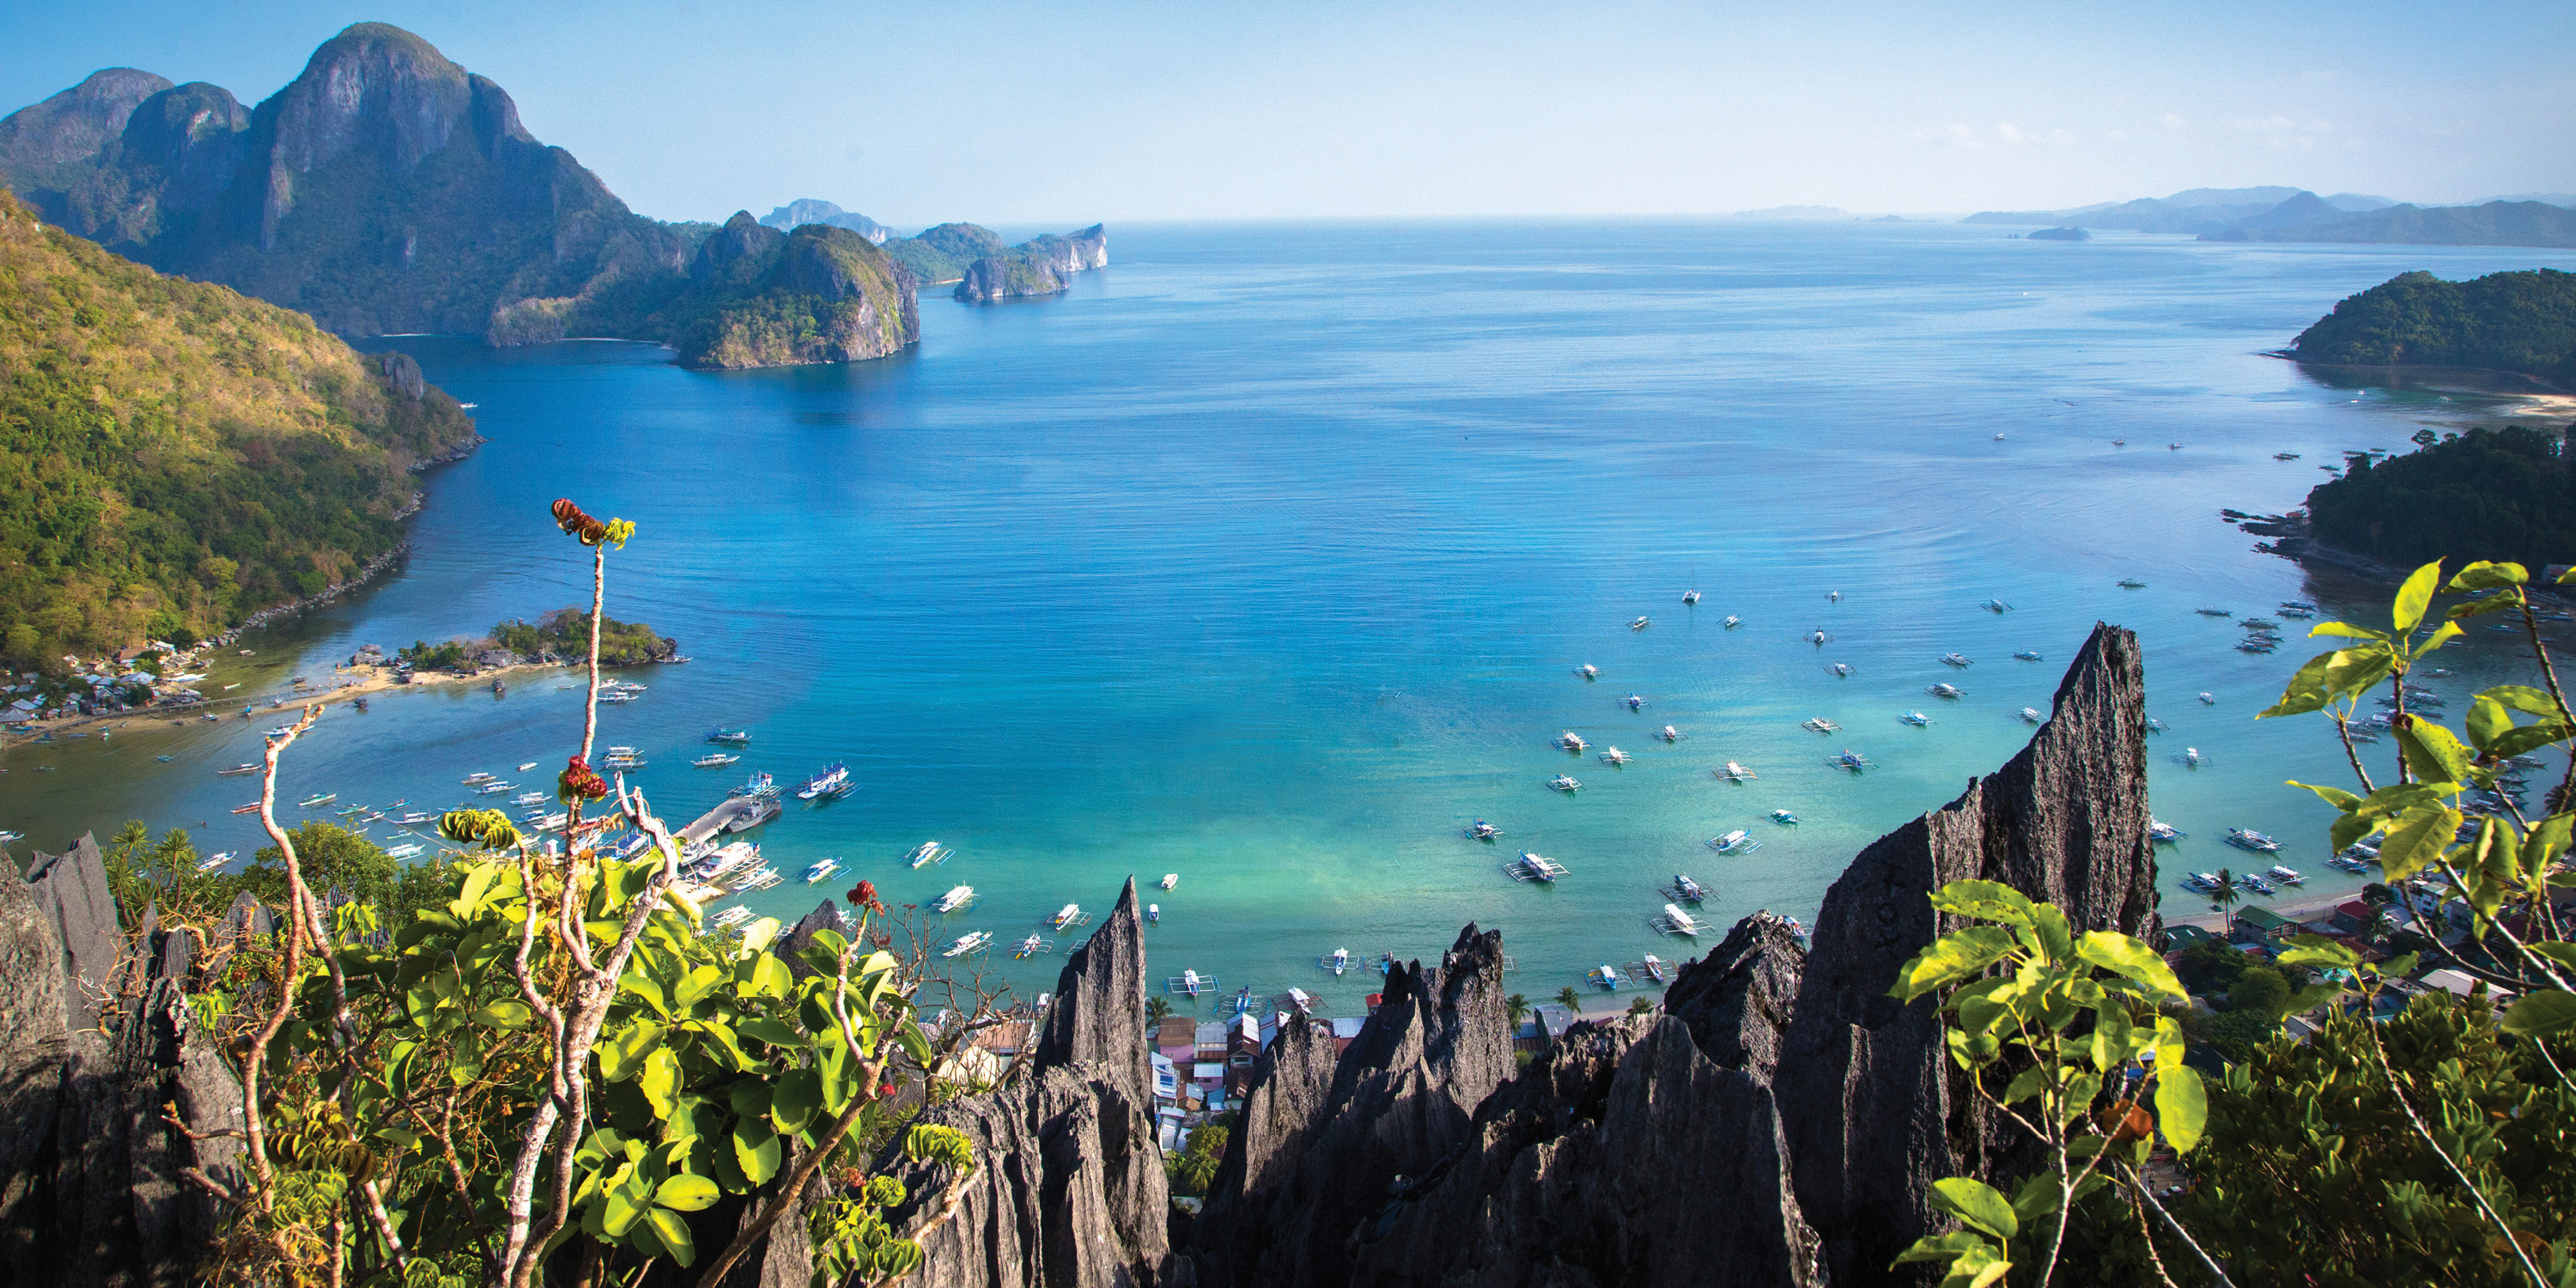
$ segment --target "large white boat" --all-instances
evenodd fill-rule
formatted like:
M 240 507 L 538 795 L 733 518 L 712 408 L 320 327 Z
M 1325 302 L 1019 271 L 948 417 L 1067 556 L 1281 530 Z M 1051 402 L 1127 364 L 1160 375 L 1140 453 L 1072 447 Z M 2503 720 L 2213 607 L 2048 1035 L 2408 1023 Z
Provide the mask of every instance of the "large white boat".
M 703 882 L 713 882 L 758 858 L 759 849 L 753 842 L 738 841 L 720 846 L 698 861 L 689 875 Z
M 1735 829 L 1708 842 L 1710 847 L 1722 854 L 1746 853 L 1760 848 L 1762 843 L 1744 829 Z
M 1837 723 L 1822 717 L 1813 717 L 1801 723 L 1803 727 L 1814 732 L 1825 733 L 1839 731 L 1841 727 Z
M 961 884 L 944 893 L 933 902 L 934 911 L 944 914 L 955 911 L 972 903 L 976 897 L 975 889 L 970 885 Z
M 1555 745 L 1570 752 L 1579 753 L 1587 749 L 1589 744 L 1573 731 L 1565 731 L 1555 741 Z
M 1939 660 L 1945 664 L 1955 667 L 1963 668 L 1972 664 L 1970 659 L 1957 652 L 1951 652 L 1941 656 Z
M 1916 727 L 1925 727 L 1932 723 L 1931 717 L 1919 711 L 1912 711 L 1899 717 L 1901 722 Z
M 1517 861 L 1506 870 L 1517 880 L 1542 883 L 1552 883 L 1568 874 L 1568 869 L 1555 861 L 1531 852 L 1523 852 Z
M 1346 947 L 1336 948 L 1333 953 L 1319 961 L 1319 965 L 1332 971 L 1337 977 L 1343 975 L 1350 966 L 1350 953 Z
M 1613 746 L 1606 749 L 1599 757 L 1604 763 L 1615 765 L 1623 765 L 1630 762 L 1634 757 Z
M 1702 931 L 1702 926 L 1693 914 L 1668 901 L 1664 906 L 1662 916 L 1658 923 L 1658 928 L 1670 934 L 1696 938 Z
M 708 919 L 710 927 L 718 929 L 727 929 L 749 920 L 753 915 L 750 909 L 739 906 L 723 909 Z
M 989 946 L 992 937 L 988 931 L 974 931 L 960 937 L 943 950 L 942 957 L 953 958 L 982 952 Z
M 1180 880 L 1179 873 L 1166 873 L 1160 883 L 1160 888 L 1168 891 L 1177 887 Z
M 1757 774 L 1735 761 L 1728 761 L 1716 776 L 1735 782 L 1749 781 L 1758 778 Z
M 426 846 L 417 842 L 408 842 L 385 848 L 384 853 L 388 858 L 403 859 L 416 856 L 424 852 Z M 230 857 L 226 855 L 216 856 L 217 861 Z
M 825 795 L 836 793 L 849 785 L 850 777 L 846 764 L 835 762 L 813 776 L 797 788 L 795 794 L 800 800 L 812 800 Z
M 1706 889 L 1688 875 L 1677 873 L 1664 892 L 1678 900 L 1690 902 L 1700 902 L 1706 898 Z
M 1581 783 L 1570 776 L 1561 775 L 1548 782 L 1551 788 L 1570 794 L 1580 789 Z
M 1603 963 L 1587 975 L 1587 979 L 1594 984 L 1605 989 L 1615 990 L 1624 980 L 1619 971 L 1609 963 Z
M 1964 696 L 1964 692 L 1956 686 L 1946 683 L 1938 683 L 1927 686 L 1926 692 L 1938 697 L 1955 700 Z
M 1050 925 L 1058 931 L 1077 925 L 1086 920 L 1078 905 L 1074 903 L 1067 903 L 1050 920 Z
M 818 883 L 833 876 L 841 868 L 838 859 L 826 858 L 809 866 L 802 874 L 803 881 L 808 884 Z
M 934 840 L 929 840 L 922 843 L 904 856 L 909 866 L 916 869 L 923 866 L 945 862 L 951 851 Z
M 696 758 L 690 763 L 695 767 L 720 767 L 733 764 L 740 760 L 741 756 L 718 751 Z

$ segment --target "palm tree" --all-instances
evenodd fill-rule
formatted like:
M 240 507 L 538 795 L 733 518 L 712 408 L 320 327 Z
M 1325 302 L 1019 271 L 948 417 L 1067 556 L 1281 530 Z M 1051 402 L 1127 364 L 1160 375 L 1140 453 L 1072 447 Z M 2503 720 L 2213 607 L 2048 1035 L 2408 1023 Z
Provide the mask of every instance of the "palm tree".
M 1149 1024 L 1156 1024 L 1173 1014 L 1173 1008 L 1165 997 L 1156 996 L 1149 999 L 1144 1010 Z
M 1527 1014 L 1530 1004 L 1524 995 L 1515 992 L 1506 999 L 1507 1012 L 1510 1020 L 1516 1027 Z
M 1639 996 L 1633 999 L 1628 1011 L 1629 1015 L 1644 1015 L 1652 1013 L 1655 1008 L 1655 1003 L 1649 997 Z
M 1571 985 L 1566 985 L 1557 996 L 1557 1001 L 1570 1010 L 1579 1012 L 1581 1008 L 1581 997 L 1577 990 Z
M 2238 889 L 2231 871 L 2223 867 L 2215 873 L 2217 888 L 2211 892 L 2213 910 L 2224 912 L 2241 898 L 2241 893 Z

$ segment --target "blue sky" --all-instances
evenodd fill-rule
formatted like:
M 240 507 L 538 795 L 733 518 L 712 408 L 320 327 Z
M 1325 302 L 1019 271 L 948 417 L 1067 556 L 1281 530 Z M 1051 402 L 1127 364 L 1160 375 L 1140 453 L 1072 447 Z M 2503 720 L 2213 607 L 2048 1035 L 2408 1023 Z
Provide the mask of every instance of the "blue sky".
M 1546 4 L 1334 3 L 767 4 L 269 0 L 257 5 L 0 1 L 0 111 L 15 110 L 113 64 L 222 85 L 252 103 L 290 81 L 315 46 L 352 21 L 392 21 L 510 90 L 530 131 L 573 152 L 639 211 L 667 218 L 711 218 L 815 195 L 907 228 L 951 218 L 1042 224 L 1169 218 L 1693 214 L 1810 203 L 1874 212 L 2054 207 L 2201 187 L 2282 184 L 2435 203 L 2576 185 L 2576 3 L 2009 3 Z

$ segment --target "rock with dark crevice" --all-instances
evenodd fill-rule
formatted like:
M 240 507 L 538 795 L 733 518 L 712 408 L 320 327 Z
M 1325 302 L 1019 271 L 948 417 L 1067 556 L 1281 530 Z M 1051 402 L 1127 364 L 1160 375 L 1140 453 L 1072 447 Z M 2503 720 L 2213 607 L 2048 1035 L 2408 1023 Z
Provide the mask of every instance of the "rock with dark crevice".
M 1927 1201 L 1932 1181 L 1952 1175 L 1999 1177 L 2025 1174 L 2037 1158 L 2019 1133 L 1975 1106 L 1949 1060 L 1934 997 L 1902 1005 L 1887 994 L 1903 961 L 1959 923 L 1932 913 L 1926 895 L 1949 881 L 1996 880 L 2063 909 L 2075 930 L 2109 929 L 2149 938 L 2158 924 L 2145 771 L 2142 665 L 2136 637 L 2124 629 L 2098 625 L 2056 692 L 2052 717 L 2019 755 L 1945 807 L 1923 816 L 1865 848 L 1828 891 L 1816 924 L 1773 1088 L 1788 1129 L 1802 1209 L 1823 1235 L 1832 1276 L 1847 1283 L 1879 1280 L 1898 1251 L 1941 1224 Z
M 1149 1102 L 1153 1083 L 1149 1039 L 1141 1003 L 1147 990 L 1142 928 L 1135 878 L 1129 877 L 1113 910 L 1083 945 L 1070 954 L 1038 1038 L 1035 1059 L 1043 1067 L 1091 1061 L 1113 1070 L 1132 1099 Z

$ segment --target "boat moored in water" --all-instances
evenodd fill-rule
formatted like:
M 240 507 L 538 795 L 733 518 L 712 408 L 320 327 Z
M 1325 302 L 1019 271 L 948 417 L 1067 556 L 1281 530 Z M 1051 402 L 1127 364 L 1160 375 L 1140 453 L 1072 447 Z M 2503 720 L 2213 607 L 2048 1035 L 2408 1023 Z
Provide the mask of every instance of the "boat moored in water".
M 1761 848 L 1762 843 L 1744 829 L 1736 829 L 1708 841 L 1709 847 L 1722 854 L 1748 853 Z
M 957 939 L 943 950 L 942 957 L 951 958 L 980 953 L 988 948 L 992 937 L 988 931 L 973 931 Z
M 797 788 L 795 793 L 799 799 L 809 801 L 828 794 L 836 793 L 848 785 L 850 776 L 846 764 L 835 762 L 813 776 Z
M 1701 902 L 1708 896 L 1705 888 L 1686 874 L 1676 873 L 1663 891 L 1673 899 L 1685 902 Z
M 1722 769 L 1716 772 L 1716 776 L 1732 782 L 1743 782 L 1757 779 L 1759 775 L 1737 762 L 1729 760 Z
M 961 884 L 952 888 L 933 901 L 933 911 L 943 914 L 954 912 L 972 903 L 977 898 L 973 886 Z
M 1569 870 L 1559 863 L 1531 852 L 1523 852 L 1515 863 L 1506 866 L 1506 870 L 1514 879 L 1526 882 L 1552 883 L 1568 874 Z
M 1550 781 L 1548 785 L 1553 789 L 1570 794 L 1578 791 L 1581 787 L 1580 781 L 1566 775 L 1560 775 Z
M 802 874 L 803 881 L 808 884 L 818 883 L 833 876 L 841 866 L 836 858 L 826 858 L 809 866 Z

